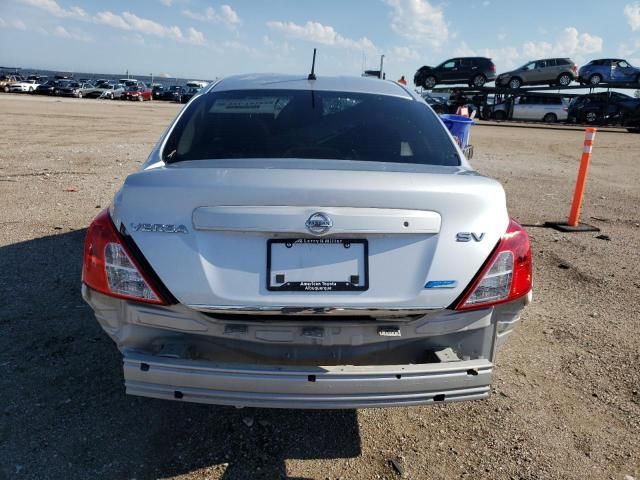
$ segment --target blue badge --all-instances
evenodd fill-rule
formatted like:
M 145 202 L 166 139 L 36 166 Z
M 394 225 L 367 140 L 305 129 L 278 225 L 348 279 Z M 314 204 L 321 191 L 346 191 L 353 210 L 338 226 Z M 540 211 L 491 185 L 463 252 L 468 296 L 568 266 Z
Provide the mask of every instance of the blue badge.
M 426 289 L 433 289 L 450 288 L 454 288 L 456 287 L 458 282 L 455 280 L 439 280 L 435 281 L 428 281 L 424 287 Z

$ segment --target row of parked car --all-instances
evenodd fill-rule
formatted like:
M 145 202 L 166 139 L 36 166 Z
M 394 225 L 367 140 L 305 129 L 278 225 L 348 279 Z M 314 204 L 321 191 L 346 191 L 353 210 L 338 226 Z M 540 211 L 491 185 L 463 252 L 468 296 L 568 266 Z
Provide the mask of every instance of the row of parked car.
M 148 85 L 136 79 L 126 78 L 118 80 L 98 79 L 94 81 L 88 79 L 56 78 L 51 80 L 46 77 L 34 75 L 25 78 L 11 74 L 0 77 L 0 90 L 5 92 L 24 93 L 81 98 L 90 98 L 130 100 L 137 101 L 162 100 L 173 101 L 180 103 L 186 103 L 207 84 L 207 82 L 195 81 L 188 82 L 185 86 L 179 85 L 173 85 L 168 87 L 158 84 Z
M 522 94 L 505 95 L 498 97 L 494 95 L 474 95 L 470 97 L 456 93 L 449 96 L 445 94 L 423 93 L 425 99 L 437 113 L 455 113 L 460 106 L 466 106 L 473 115 L 484 119 L 530 121 L 540 121 L 548 123 L 563 122 L 596 125 L 622 125 L 632 132 L 640 133 L 640 99 L 616 91 L 610 91 L 563 97 L 556 94 L 527 92 Z
M 574 81 L 586 86 L 597 86 L 603 83 L 610 85 L 619 85 L 640 84 L 640 69 L 633 66 L 626 60 L 618 58 L 601 59 L 593 60 L 579 69 L 574 61 L 569 58 L 550 58 L 531 61 L 516 69 L 496 75 L 496 67 L 491 59 L 483 57 L 460 57 L 449 59 L 435 67 L 423 66 L 414 74 L 414 84 L 429 90 L 440 84 L 467 84 L 471 87 L 481 87 L 490 82 L 495 81 L 495 86 L 517 89 L 525 85 L 569 86 Z

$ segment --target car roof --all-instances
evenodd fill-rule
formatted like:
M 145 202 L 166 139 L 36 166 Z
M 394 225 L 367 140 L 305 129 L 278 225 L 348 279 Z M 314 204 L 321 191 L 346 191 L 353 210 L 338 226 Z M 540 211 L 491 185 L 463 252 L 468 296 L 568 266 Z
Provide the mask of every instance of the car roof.
M 208 88 L 206 92 L 238 90 L 295 90 L 336 91 L 356 93 L 368 93 L 413 99 L 410 93 L 397 83 L 368 77 L 342 76 L 327 76 L 317 75 L 316 80 L 308 80 L 307 75 L 251 74 L 245 74 L 223 78 Z

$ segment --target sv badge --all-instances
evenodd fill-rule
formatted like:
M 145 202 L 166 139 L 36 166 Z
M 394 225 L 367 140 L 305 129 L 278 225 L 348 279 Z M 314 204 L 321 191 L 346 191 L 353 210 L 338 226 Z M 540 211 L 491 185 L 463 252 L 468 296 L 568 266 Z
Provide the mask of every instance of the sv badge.
M 484 232 L 479 233 L 471 232 L 460 232 L 456 234 L 456 241 L 459 242 L 468 242 L 473 241 L 478 242 L 482 241 L 483 238 L 485 234 Z

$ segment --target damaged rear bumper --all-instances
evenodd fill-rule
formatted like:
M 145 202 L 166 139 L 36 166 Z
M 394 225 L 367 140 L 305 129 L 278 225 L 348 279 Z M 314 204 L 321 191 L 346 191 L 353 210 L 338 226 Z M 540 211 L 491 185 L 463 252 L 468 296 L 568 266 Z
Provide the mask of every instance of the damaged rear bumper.
M 165 358 L 149 355 L 131 353 L 124 356 L 124 370 L 126 390 L 129 394 L 165 399 L 246 407 L 329 409 L 399 406 L 483 399 L 489 395 L 493 364 L 485 359 L 445 363 L 413 365 L 300 367 L 227 365 L 208 362 Z
M 245 407 L 300 408 L 329 409 L 401 406 L 484 399 L 489 395 L 496 350 L 512 332 L 531 296 L 483 310 L 460 312 L 445 310 L 399 319 L 359 320 L 355 317 L 313 316 L 283 317 L 202 313 L 182 305 L 162 306 L 146 305 L 105 296 L 84 286 L 83 295 L 93 308 L 100 324 L 116 343 L 124 357 L 124 376 L 127 394 L 174 400 Z

